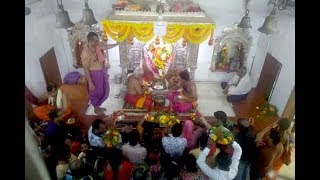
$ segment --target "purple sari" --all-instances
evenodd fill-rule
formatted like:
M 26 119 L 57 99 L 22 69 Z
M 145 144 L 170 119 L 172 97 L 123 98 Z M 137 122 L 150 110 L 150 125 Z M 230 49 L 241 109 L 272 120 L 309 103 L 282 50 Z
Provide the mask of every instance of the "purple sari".
M 90 91 L 88 83 L 87 86 L 89 94 L 89 98 L 91 103 L 94 107 L 99 107 L 109 96 L 110 89 L 109 82 L 109 75 L 105 69 L 101 69 L 103 70 L 90 70 L 90 75 L 93 83 L 95 87 L 95 89 L 94 91 Z

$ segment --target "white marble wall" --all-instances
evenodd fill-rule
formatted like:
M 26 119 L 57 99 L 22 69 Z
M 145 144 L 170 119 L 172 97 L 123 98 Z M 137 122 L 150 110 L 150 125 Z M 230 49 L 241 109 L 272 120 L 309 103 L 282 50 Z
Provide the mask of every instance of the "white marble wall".
M 279 32 L 271 36 L 267 36 L 263 34 L 259 37 L 256 54 L 256 56 L 253 68 L 252 75 L 251 74 L 255 86 L 257 85 L 262 68 L 267 52 L 277 59 L 282 64 L 282 68 L 280 72 L 279 76 L 274 88 L 273 93 L 270 100 L 270 103 L 276 105 L 279 110 L 278 114 L 281 116 L 285 107 L 291 92 L 294 87 L 295 83 L 295 18 L 294 14 L 284 11 L 280 11 L 277 16 L 279 17 L 278 26 Z
M 56 0 L 42 0 L 29 5 L 27 6 L 31 8 L 31 14 L 25 17 L 25 66 L 25 83 L 36 96 L 39 96 L 45 92 L 45 82 L 40 65 L 39 58 L 47 52 L 50 48 L 54 47 L 62 80 L 66 73 L 72 71 L 84 72 L 82 69 L 75 69 L 73 66 L 72 56 L 66 30 L 62 29 L 55 29 L 55 14 L 57 7 Z M 64 8 L 69 14 L 71 21 L 76 22 L 80 21 L 82 17 L 82 10 L 84 6 L 84 1 L 72 0 L 63 1 Z M 93 9 L 97 20 L 100 21 L 107 13 L 111 8 L 110 2 L 103 0 L 97 0 L 93 1 L 89 1 L 89 7 Z

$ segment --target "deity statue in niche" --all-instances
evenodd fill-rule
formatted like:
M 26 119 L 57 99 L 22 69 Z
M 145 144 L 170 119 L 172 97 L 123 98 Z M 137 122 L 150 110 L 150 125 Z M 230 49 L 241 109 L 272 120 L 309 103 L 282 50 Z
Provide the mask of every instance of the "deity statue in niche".
M 218 59 L 216 63 L 216 67 L 219 69 L 224 70 L 228 70 L 229 68 L 228 50 L 227 46 L 225 45 L 223 45 L 220 52 L 218 54 Z

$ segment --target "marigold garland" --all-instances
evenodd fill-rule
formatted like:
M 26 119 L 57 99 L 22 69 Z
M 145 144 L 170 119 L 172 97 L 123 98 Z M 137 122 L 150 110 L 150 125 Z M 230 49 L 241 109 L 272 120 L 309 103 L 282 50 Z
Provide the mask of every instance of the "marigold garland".
M 117 129 L 115 128 L 109 128 L 106 132 L 104 138 L 105 143 L 108 148 L 115 147 L 118 145 L 118 142 L 119 138 L 118 140 L 119 136 L 118 138 L 119 133 Z
M 174 125 L 176 123 L 180 123 L 180 120 L 176 117 L 177 116 L 173 114 L 169 114 L 162 112 L 158 112 L 154 114 L 150 114 L 146 115 L 145 119 L 148 121 L 153 122 L 159 123 L 160 125 L 165 126 L 170 126 L 170 127 Z
M 217 127 L 213 127 L 209 129 L 209 137 L 214 141 L 219 144 L 225 145 L 230 144 L 233 142 L 234 138 L 232 132 L 231 133 L 228 129 L 227 131 L 223 126 L 219 126 Z

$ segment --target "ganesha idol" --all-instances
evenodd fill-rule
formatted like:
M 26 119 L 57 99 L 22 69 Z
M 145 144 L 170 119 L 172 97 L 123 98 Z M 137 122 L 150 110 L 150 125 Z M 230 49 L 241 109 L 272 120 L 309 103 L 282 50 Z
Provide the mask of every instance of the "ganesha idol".
M 153 40 L 148 42 L 144 47 L 144 55 L 147 68 L 149 69 L 158 82 L 162 82 L 164 79 L 164 77 L 168 71 L 171 64 L 173 60 L 172 52 L 172 48 L 171 44 L 165 43 L 161 38 L 157 37 Z M 160 84 L 158 83 L 154 83 L 158 85 Z

